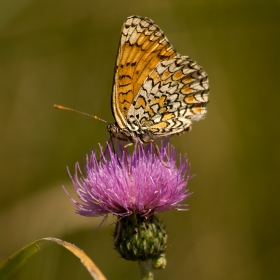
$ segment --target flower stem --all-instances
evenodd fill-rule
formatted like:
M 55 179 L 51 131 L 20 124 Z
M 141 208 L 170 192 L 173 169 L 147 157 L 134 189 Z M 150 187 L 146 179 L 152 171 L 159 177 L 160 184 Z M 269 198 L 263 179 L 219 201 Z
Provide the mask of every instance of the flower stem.
M 140 279 L 143 280 L 152 280 L 154 279 L 153 266 L 152 259 L 149 259 L 145 261 L 138 261 L 140 272 Z

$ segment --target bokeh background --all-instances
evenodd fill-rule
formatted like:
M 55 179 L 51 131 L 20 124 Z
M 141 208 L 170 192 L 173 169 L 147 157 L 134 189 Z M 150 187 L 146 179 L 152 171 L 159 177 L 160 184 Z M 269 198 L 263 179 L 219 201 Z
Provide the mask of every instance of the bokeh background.
M 114 67 L 121 27 L 127 16 L 135 14 L 152 18 L 161 28 L 179 53 L 191 56 L 209 73 L 211 91 L 207 119 L 194 124 L 192 132 L 170 140 L 181 153 L 187 153 L 195 176 L 187 186 L 195 193 L 187 200 L 190 206 L 190 212 L 168 212 L 161 215 L 169 232 L 168 264 L 166 270 L 157 272 L 157 279 L 240 280 L 280 279 L 280 199 L 279 168 L 280 146 L 279 114 L 280 92 L 280 5 L 280 1 L 202 0 L 198 1 L 170 0 L 113 1 L 75 0 L 1 0 L 0 7 L 0 260 L 4 260 L 14 252 L 35 239 L 51 236 L 66 240 L 82 248 L 96 263 L 109 279 L 138 279 L 138 268 L 136 263 L 123 261 L 114 250 L 112 241 L 113 219 L 109 219 L 106 225 L 95 231 L 101 220 L 97 218 L 85 218 L 74 214 L 75 209 L 61 188 L 64 184 L 71 192 L 72 186 L 66 171 L 66 165 L 73 171 L 76 160 L 82 162 L 84 154 L 97 147 L 98 142 L 104 144 L 108 136 L 104 123 L 76 114 L 53 109 L 54 102 L 96 115 L 113 122 L 110 103 Z M 33 257 L 13 279 L 90 279 L 89 274 L 74 256 L 57 245 L 47 244 L 45 250 Z

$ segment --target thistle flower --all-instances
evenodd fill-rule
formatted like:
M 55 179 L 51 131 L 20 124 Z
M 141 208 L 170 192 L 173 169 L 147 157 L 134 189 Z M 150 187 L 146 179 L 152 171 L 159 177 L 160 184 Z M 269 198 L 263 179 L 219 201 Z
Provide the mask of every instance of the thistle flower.
M 151 267 L 158 268 L 164 268 L 166 264 L 164 251 L 167 246 L 167 235 L 164 227 L 155 214 L 170 210 L 177 210 L 186 211 L 188 205 L 181 202 L 192 194 L 185 188 L 191 177 L 189 173 L 190 168 L 186 156 L 178 158 L 174 147 L 165 140 L 159 148 L 152 143 L 145 146 L 137 142 L 131 155 L 122 146 L 118 146 L 116 152 L 107 144 L 107 152 L 103 154 L 101 145 L 101 161 L 95 151 L 86 157 L 86 163 L 84 175 L 77 162 L 74 177 L 69 174 L 81 202 L 77 201 L 65 190 L 73 203 L 77 208 L 76 213 L 85 216 L 94 217 L 111 213 L 118 217 L 114 234 L 114 242 L 115 248 L 125 260 L 138 261 L 143 279 L 153 279 L 146 278 L 146 271 L 150 273 Z M 178 168 L 175 162 L 178 161 Z
M 176 166 L 176 160 L 177 154 L 174 147 L 165 141 L 158 150 L 158 155 L 152 142 L 144 148 L 142 144 L 137 143 L 132 154 L 124 150 L 122 146 L 118 147 L 115 154 L 110 145 L 106 146 L 108 150 L 105 156 L 102 152 L 102 148 L 100 145 L 101 153 L 101 160 L 99 161 L 95 151 L 90 156 L 86 156 L 85 176 L 82 172 L 78 162 L 76 165 L 74 178 L 69 174 L 78 195 L 82 203 L 79 202 L 70 197 L 71 200 L 77 208 L 76 213 L 85 216 L 96 216 L 105 215 L 111 213 L 117 216 L 123 217 L 135 214 L 147 217 L 162 212 L 173 209 L 184 211 L 188 205 L 180 203 L 191 194 L 185 187 L 191 177 L 189 173 L 189 165 L 186 156 L 179 158 L 179 167 Z

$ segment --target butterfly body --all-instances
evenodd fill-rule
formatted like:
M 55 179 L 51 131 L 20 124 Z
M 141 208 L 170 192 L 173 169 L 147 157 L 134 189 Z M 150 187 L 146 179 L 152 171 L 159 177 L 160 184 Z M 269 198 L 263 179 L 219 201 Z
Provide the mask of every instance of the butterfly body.
M 123 25 L 116 64 L 112 97 L 112 108 L 116 123 L 108 125 L 107 129 L 113 137 L 133 143 L 139 140 L 144 143 L 150 142 L 155 138 L 181 134 L 190 130 L 192 122 L 202 119 L 206 113 L 206 105 L 208 101 L 209 88 L 207 75 L 202 68 L 188 56 L 182 56 L 175 51 L 159 27 L 150 19 L 137 16 L 130 16 Z

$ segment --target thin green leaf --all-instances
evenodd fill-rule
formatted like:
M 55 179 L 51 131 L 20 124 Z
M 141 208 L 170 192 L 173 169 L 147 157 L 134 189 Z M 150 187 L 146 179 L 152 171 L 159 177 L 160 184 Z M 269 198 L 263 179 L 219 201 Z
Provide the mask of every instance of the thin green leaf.
M 31 243 L 24 247 L 14 254 L 0 265 L 0 279 L 3 280 L 9 279 L 11 275 L 17 271 L 28 259 L 40 250 L 39 244 L 46 241 L 50 241 L 62 246 L 71 252 L 77 257 L 81 260 L 82 264 L 86 267 L 93 279 L 98 280 L 106 280 L 105 276 L 102 273 L 99 269 L 89 257 L 80 249 L 74 245 L 62 240 L 55 238 L 50 237 L 46 238 L 42 238 Z

